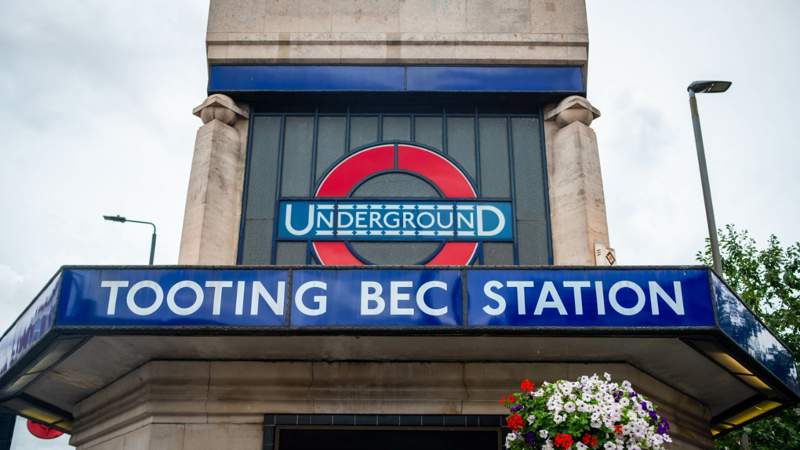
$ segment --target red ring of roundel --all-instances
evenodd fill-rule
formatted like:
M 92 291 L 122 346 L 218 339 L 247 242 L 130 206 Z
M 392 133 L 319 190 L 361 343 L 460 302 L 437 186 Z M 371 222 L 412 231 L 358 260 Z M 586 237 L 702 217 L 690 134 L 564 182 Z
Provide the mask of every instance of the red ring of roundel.
M 355 186 L 368 177 L 376 173 L 391 170 L 401 170 L 421 176 L 440 189 L 445 198 L 477 198 L 476 192 L 466 175 L 450 161 L 438 153 L 418 146 L 407 144 L 397 144 L 397 155 L 395 167 L 395 144 L 380 144 L 357 152 L 338 163 L 322 180 L 315 194 L 315 198 L 347 198 Z M 360 266 L 365 264 L 353 254 L 344 242 L 326 241 L 313 241 L 312 245 L 319 261 L 324 265 L 347 266 Z M 472 261 L 478 246 L 478 242 L 446 242 L 440 250 L 426 265 L 430 266 L 447 265 L 467 265 Z

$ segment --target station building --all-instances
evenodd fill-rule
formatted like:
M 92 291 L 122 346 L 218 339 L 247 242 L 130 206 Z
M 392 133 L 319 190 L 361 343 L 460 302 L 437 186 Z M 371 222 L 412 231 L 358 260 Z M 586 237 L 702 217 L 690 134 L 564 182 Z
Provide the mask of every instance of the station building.
M 586 98 L 589 41 L 584 1 L 388 0 L 211 0 L 207 36 L 208 98 L 192 111 L 200 118 L 189 181 L 179 259 L 176 266 L 62 267 L 0 341 L 0 406 L 72 434 L 70 443 L 82 450 L 208 449 L 415 448 L 502 449 L 504 408 L 496 400 L 529 377 L 537 383 L 606 372 L 634 383 L 671 422 L 675 449 L 712 449 L 714 436 L 795 403 L 800 393 L 794 357 L 713 272 L 703 267 L 620 267 L 610 245 L 597 140 L 591 125 L 601 114 Z

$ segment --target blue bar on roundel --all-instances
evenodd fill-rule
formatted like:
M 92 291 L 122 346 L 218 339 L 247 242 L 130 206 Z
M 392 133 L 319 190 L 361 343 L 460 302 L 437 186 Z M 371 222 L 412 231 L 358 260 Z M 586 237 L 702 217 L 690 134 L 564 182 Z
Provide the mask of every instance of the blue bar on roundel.
M 377 199 L 369 201 L 285 200 L 280 202 L 278 225 L 278 240 L 296 240 L 419 241 L 513 241 L 513 218 L 511 202 L 449 201 L 385 201 Z

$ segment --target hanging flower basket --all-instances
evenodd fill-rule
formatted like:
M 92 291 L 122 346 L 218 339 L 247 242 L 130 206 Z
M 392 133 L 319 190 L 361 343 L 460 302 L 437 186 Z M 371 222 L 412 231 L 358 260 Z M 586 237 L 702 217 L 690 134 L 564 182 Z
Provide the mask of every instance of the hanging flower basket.
M 612 382 L 610 374 L 606 373 L 602 378 L 595 374 L 590 377 L 584 376 L 575 381 L 560 380 L 554 383 L 545 382 L 538 388 L 528 379 L 521 381 L 520 392 L 511 394 L 499 401 L 511 411 L 505 420 L 511 431 L 506 437 L 505 448 L 511 450 L 593 449 L 612 450 L 662 450 L 670 441 L 668 421 L 656 413 L 655 406 L 643 396 L 632 389 L 628 380 L 621 383 Z

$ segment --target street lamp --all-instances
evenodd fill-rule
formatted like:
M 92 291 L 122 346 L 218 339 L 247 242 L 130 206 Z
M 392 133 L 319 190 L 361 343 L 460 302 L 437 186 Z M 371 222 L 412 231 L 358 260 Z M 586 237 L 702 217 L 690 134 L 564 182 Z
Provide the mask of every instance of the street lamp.
M 157 234 L 156 233 L 156 228 L 155 224 L 151 222 L 128 219 L 125 217 L 119 215 L 113 216 L 107 215 L 103 215 L 103 218 L 108 221 L 123 223 L 127 222 L 143 224 L 149 225 L 153 227 L 150 250 L 149 260 L 149 264 L 153 265 L 154 260 L 154 256 L 156 241 Z
M 689 99 L 698 159 L 706 214 L 712 253 L 713 268 L 721 278 L 723 275 L 719 246 L 711 196 L 703 141 L 698 112 L 697 103 L 695 93 L 721 93 L 727 91 L 732 83 L 729 81 L 694 81 L 688 87 Z

